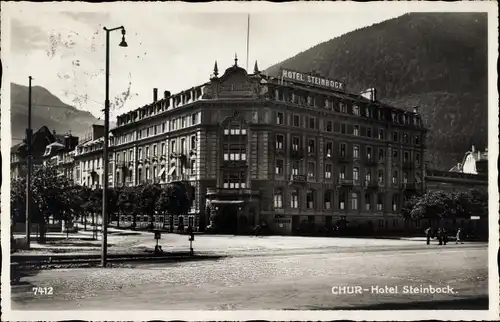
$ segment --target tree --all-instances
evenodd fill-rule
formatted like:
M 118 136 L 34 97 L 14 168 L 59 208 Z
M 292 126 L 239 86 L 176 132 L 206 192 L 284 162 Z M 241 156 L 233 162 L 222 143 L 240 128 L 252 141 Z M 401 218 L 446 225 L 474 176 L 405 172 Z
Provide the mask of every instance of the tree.
M 178 183 L 173 183 L 167 186 L 166 193 L 167 196 L 166 201 L 162 201 L 165 208 L 163 208 L 170 216 L 170 232 L 173 232 L 173 228 L 174 216 L 184 215 L 188 213 L 192 205 L 192 188 L 188 183 L 180 182 L 176 182 Z
M 137 187 L 137 192 L 138 196 L 140 196 L 137 202 L 137 211 L 143 215 L 146 215 L 150 217 L 150 223 L 152 227 L 154 224 L 154 216 L 156 208 L 156 203 L 161 193 L 161 189 L 159 185 L 155 184 L 145 184 Z
M 16 179 L 11 179 L 11 192 L 10 196 L 11 208 L 11 219 L 12 223 L 17 223 L 25 221 L 26 193 L 26 180 L 21 178 Z
M 120 189 L 119 193 L 117 196 L 117 208 L 119 213 L 121 213 L 133 216 L 133 228 L 136 224 L 136 215 L 137 215 L 136 211 L 137 205 L 136 201 L 138 198 L 137 193 L 137 189 L 132 187 L 125 187 Z
M 449 194 L 439 190 L 431 190 L 418 199 L 410 213 L 411 219 L 416 220 L 427 219 L 430 221 L 437 221 L 439 222 L 450 214 L 450 205 L 452 201 Z

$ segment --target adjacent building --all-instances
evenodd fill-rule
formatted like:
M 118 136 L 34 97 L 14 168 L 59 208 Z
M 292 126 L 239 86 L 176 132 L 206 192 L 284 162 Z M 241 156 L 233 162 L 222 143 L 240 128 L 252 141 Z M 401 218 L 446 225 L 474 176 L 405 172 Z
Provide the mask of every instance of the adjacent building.
M 167 90 L 160 99 L 155 88 L 152 103 L 118 117 L 117 127 L 113 131 L 113 184 L 118 185 L 134 185 L 143 182 L 157 182 L 161 184 L 178 181 L 188 181 L 196 188 L 193 208 L 187 220 L 200 228 L 205 227 L 214 215 L 226 218 L 220 230 L 231 232 L 245 232 L 265 221 L 276 233 L 291 234 L 301 229 L 318 230 L 342 220 L 348 221 L 353 225 L 367 225 L 376 230 L 405 229 L 399 215 L 405 196 L 424 190 L 424 165 L 423 160 L 426 130 L 417 109 L 410 112 L 387 105 L 377 100 L 374 88 L 362 94 L 349 93 L 342 82 L 284 69 L 279 77 L 271 77 L 261 74 L 256 64 L 253 75 L 238 66 L 236 58 L 235 63 L 219 76 L 216 62 L 213 74 L 208 82 L 173 95 Z
M 103 157 L 104 127 L 103 125 L 93 124 L 90 127 L 88 132 L 76 147 L 73 157 L 74 163 L 74 173 L 75 183 L 94 189 L 102 187 L 104 178 L 103 173 Z

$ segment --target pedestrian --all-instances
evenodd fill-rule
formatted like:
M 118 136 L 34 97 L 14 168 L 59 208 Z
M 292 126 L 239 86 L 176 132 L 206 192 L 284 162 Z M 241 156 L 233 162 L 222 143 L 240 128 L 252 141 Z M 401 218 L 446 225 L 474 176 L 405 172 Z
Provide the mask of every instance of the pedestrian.
M 460 241 L 461 244 L 463 244 L 462 237 L 463 237 L 463 233 L 461 229 L 462 228 L 458 228 L 458 230 L 456 236 L 456 243 L 457 245 Z
M 447 232 L 445 228 L 442 229 L 443 238 L 442 236 L 443 240 L 443 244 L 446 245 L 448 241 L 448 239 Z
M 439 243 L 439 245 L 442 245 L 443 242 L 442 237 L 442 232 L 440 227 L 437 231 L 437 235 Z
M 431 232 L 432 228 L 430 227 L 425 230 L 426 238 L 426 242 L 428 246 L 430 244 Z

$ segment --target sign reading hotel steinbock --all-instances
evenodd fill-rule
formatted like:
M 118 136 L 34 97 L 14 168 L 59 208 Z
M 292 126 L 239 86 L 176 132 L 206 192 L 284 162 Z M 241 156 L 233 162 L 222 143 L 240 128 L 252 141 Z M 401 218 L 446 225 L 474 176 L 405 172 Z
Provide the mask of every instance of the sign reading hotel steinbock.
M 284 80 L 288 79 L 289 80 L 306 84 L 311 85 L 318 86 L 330 89 L 336 90 L 345 91 L 345 84 L 339 81 L 315 76 L 307 74 L 285 69 L 281 69 L 281 76 Z

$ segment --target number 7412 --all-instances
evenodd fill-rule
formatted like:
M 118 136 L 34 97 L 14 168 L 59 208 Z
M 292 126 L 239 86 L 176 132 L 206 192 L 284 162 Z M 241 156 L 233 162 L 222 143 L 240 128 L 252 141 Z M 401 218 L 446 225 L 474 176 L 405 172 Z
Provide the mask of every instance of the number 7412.
M 33 287 L 32 290 L 33 294 L 36 295 L 52 295 L 53 293 L 53 287 Z

